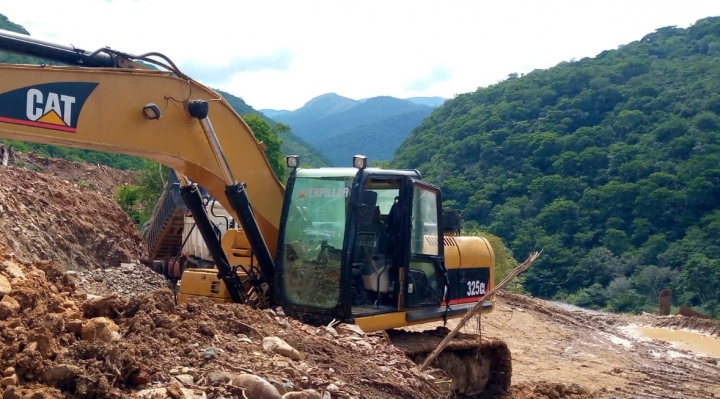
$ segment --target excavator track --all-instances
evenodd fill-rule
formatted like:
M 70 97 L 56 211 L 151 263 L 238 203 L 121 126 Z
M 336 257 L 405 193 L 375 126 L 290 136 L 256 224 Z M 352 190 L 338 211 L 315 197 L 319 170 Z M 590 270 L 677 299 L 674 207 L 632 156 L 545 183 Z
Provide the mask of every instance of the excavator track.
M 447 378 L 452 379 L 452 386 L 457 398 L 476 399 L 493 399 L 503 397 L 508 391 L 511 383 L 512 371 L 511 353 L 506 344 L 502 340 L 483 338 L 481 341 L 479 336 L 470 334 L 458 333 L 439 356 L 432 362 L 431 367 L 442 370 Z M 389 330 L 387 333 L 393 345 L 400 349 L 416 364 L 422 364 L 429 355 L 451 331 L 443 326 L 436 329 L 421 332 L 400 330 Z

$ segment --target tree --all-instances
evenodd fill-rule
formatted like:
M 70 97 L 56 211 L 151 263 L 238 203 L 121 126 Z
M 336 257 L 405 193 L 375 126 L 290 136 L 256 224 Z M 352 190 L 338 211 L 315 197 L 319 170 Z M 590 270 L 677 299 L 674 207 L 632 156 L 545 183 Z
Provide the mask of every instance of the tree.
M 273 171 L 278 179 L 282 182 L 286 181 L 287 173 L 287 169 L 284 156 L 281 150 L 282 141 L 278 135 L 289 132 L 289 126 L 282 124 L 278 124 L 273 127 L 257 114 L 244 114 L 242 117 L 251 129 L 257 140 L 263 144 L 266 157 Z
M 144 160 L 144 168 L 139 174 L 136 184 L 124 184 L 116 188 L 112 196 L 120 206 L 131 218 L 138 229 L 151 217 L 156 203 L 165 187 L 166 181 L 166 177 L 169 176 L 169 168 L 152 161 Z
M 672 277 L 672 272 L 670 268 L 666 267 L 659 267 L 652 264 L 641 269 L 637 276 L 638 283 L 646 288 L 648 293 L 651 298 L 656 298 L 661 290 L 666 288 L 670 282 Z

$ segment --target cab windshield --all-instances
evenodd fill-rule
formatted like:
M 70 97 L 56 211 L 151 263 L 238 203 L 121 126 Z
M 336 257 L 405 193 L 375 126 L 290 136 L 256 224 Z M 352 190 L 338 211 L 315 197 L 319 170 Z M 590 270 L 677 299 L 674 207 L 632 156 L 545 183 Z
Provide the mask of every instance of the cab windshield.
M 328 309 L 336 307 L 339 297 L 341 257 L 350 189 L 354 176 L 336 176 L 332 177 L 296 177 L 287 214 L 282 259 L 284 263 L 283 270 L 283 290 L 288 301 L 297 305 Z

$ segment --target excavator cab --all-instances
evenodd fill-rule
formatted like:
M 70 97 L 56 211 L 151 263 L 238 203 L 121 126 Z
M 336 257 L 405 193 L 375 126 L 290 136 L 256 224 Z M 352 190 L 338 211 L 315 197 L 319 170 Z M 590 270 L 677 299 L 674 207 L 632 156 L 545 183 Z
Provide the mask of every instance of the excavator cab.
M 441 227 L 441 201 L 439 188 L 422 181 L 420 173 L 414 170 L 389 170 L 362 167 L 346 168 L 293 169 L 288 180 L 281 222 L 276 269 L 276 299 L 286 313 L 312 324 L 325 324 L 332 320 L 350 320 L 369 330 L 384 329 L 386 323 L 407 323 L 399 320 L 398 311 L 420 309 L 440 309 L 447 286 L 447 274 L 444 263 L 443 231 Z M 363 326 L 363 320 L 382 320 L 383 326 Z M 370 316 L 387 315 L 384 319 Z

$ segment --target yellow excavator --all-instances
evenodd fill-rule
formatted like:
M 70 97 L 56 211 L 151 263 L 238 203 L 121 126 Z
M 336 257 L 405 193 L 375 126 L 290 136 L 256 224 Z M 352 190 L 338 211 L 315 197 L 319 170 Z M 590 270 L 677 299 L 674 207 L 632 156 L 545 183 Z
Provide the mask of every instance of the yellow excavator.
M 443 327 L 426 331 L 407 331 L 406 327 L 461 317 L 493 287 L 495 257 L 491 246 L 485 238 L 460 236 L 460 214 L 442 209 L 441 189 L 424 181 L 417 170 L 391 170 L 369 167 L 365 156 L 355 156 L 346 167 L 303 169 L 297 156 L 286 157 L 290 175 L 285 185 L 278 180 L 250 127 L 219 94 L 186 75 L 169 59 L 160 53 L 132 55 L 104 47 L 92 52 L 0 30 L 0 50 L 41 58 L 61 65 L 0 64 L 0 138 L 12 139 L 137 156 L 167 165 L 178 177 L 178 191 L 187 212 L 191 214 L 213 261 L 212 267 L 189 267 L 181 272 L 179 301 L 200 297 L 264 308 L 281 308 L 286 315 L 315 326 L 337 322 L 354 323 L 366 332 L 387 331 L 392 343 L 420 364 L 450 331 Z M 452 378 L 455 391 L 459 397 L 496 397 L 504 395 L 511 382 L 511 356 L 503 341 L 482 341 L 475 335 L 459 334 L 432 364 Z M 219 236 L 208 216 L 201 188 L 224 207 L 240 225 Z M 495 302 L 483 299 L 483 313 L 492 312 Z

